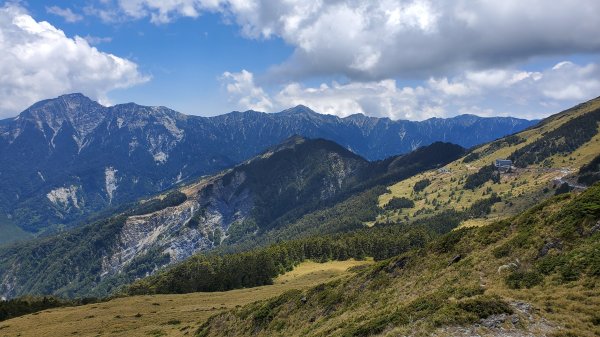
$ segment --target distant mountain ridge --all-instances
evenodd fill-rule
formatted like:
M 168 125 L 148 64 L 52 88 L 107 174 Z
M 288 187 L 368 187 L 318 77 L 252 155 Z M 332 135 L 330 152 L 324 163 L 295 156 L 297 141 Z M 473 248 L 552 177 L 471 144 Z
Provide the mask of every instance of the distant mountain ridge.
M 370 160 L 381 159 L 406 152 L 437 141 L 445 141 L 468 147 L 489 141 L 527 128 L 536 122 L 513 118 L 482 118 L 474 116 L 460 116 L 448 119 L 432 119 L 420 122 L 402 121 L 356 115 L 344 118 L 319 114 L 304 106 L 300 106 L 272 114 L 253 111 L 234 112 L 214 117 L 188 116 L 164 107 L 147 107 L 131 103 L 105 107 L 80 94 L 70 94 L 36 103 L 16 117 L 0 121 L 0 203 L 0 218 L 32 232 L 38 232 L 75 224 L 95 212 L 105 210 L 169 188 L 183 181 L 214 173 L 243 161 L 295 134 L 311 138 L 329 139 Z

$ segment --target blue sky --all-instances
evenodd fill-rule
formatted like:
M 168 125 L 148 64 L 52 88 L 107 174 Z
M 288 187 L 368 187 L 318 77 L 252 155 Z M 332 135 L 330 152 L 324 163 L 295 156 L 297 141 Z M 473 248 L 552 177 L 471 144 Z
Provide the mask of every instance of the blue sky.
M 207 115 L 222 114 L 237 107 L 229 103 L 219 79 L 226 70 L 247 68 L 259 72 L 264 72 L 272 64 L 281 62 L 294 51 L 279 38 L 258 41 L 242 37 L 235 25 L 225 23 L 221 15 L 205 13 L 199 18 L 182 18 L 168 24 L 154 24 L 147 20 L 130 20 L 106 23 L 96 16 L 85 16 L 81 21 L 69 22 L 60 16 L 50 13 L 47 9 L 52 6 L 63 8 L 73 8 L 73 11 L 81 13 L 84 6 L 73 6 L 73 1 L 29 1 L 26 6 L 34 18 L 46 21 L 63 30 L 69 36 L 93 37 L 106 39 L 95 46 L 102 51 L 124 57 L 137 63 L 142 73 L 151 76 L 151 81 L 123 90 L 116 90 L 110 93 L 109 102 L 133 102 L 146 105 L 164 105 L 189 114 Z
M 551 3 L 540 0 L 473 1 L 387 0 L 368 2 L 354 0 L 326 1 L 312 0 L 279 2 L 254 0 L 102 0 L 52 1 L 4 1 L 0 7 L 0 46 L 5 51 L 0 58 L 0 117 L 11 117 L 38 100 L 78 91 L 107 104 L 134 102 L 146 105 L 164 105 L 187 114 L 214 115 L 234 110 L 252 109 L 274 112 L 302 103 L 319 112 L 344 116 L 359 112 L 374 116 L 416 120 L 470 113 L 486 116 L 509 115 L 526 118 L 539 118 L 600 95 L 600 20 L 600 2 L 593 0 L 556 0 Z

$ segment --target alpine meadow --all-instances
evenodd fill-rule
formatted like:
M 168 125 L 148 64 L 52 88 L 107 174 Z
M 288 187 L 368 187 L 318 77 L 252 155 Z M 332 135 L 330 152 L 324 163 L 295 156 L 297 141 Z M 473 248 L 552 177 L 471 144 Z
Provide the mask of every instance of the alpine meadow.
M 600 5 L 596 0 L 507 0 L 502 2 L 449 0 L 304 1 L 224 0 L 89 0 L 82 2 L 55 1 L 0 1 L 0 337 L 126 336 L 437 337 L 589 337 L 600 336 Z

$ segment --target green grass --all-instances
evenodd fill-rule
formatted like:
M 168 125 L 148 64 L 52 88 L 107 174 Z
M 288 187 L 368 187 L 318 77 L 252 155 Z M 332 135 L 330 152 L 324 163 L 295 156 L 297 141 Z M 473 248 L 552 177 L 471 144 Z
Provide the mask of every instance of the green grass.
M 592 234 L 592 228 L 600 218 L 600 184 L 579 195 L 569 194 L 554 197 L 510 219 L 495 222 L 487 226 L 454 231 L 432 242 L 426 247 L 374 265 L 364 269 L 351 278 L 323 285 L 298 293 L 290 293 L 267 302 L 260 302 L 214 316 L 197 331 L 199 336 L 246 335 L 265 336 L 387 336 L 406 335 L 425 336 L 434 335 L 453 336 L 457 326 L 477 330 L 480 335 L 492 335 L 500 331 L 474 325 L 487 317 L 500 314 L 513 315 L 505 322 L 520 321 L 517 325 L 503 324 L 506 329 L 526 330 L 533 335 L 548 335 L 557 334 L 592 337 L 600 335 L 599 317 L 600 307 L 600 233 Z M 541 249 L 558 238 L 562 242 L 558 248 Z M 526 314 L 521 309 L 524 305 L 531 308 Z M 514 262 L 514 268 L 499 268 Z
M 542 135 L 551 131 L 573 118 L 597 109 L 600 105 L 600 100 L 594 100 L 566 113 L 559 114 L 550 118 L 537 128 L 529 129 L 517 134 L 521 142 L 505 142 L 501 140 L 484 145 L 474 150 L 477 155 L 470 154 L 445 166 L 450 173 L 433 170 L 422 173 L 388 187 L 388 192 L 379 197 L 379 206 L 383 209 L 390 200 L 404 198 L 414 201 L 414 207 L 397 210 L 384 210 L 377 220 L 378 222 L 399 221 L 405 222 L 421 218 L 450 209 L 463 210 L 487 195 L 494 193 L 501 197 L 502 201 L 493 206 L 491 214 L 485 217 L 466 220 L 463 226 L 470 227 L 490 224 L 494 221 L 514 215 L 551 196 L 554 192 L 554 179 L 576 174 L 582 166 L 588 163 L 600 153 L 600 133 L 568 155 L 554 155 L 544 163 L 536 164 L 509 174 L 502 174 L 499 183 L 488 181 L 472 189 L 464 188 L 469 179 L 483 167 L 492 163 L 498 158 L 508 158 L 513 152 L 538 140 Z M 428 181 L 428 184 L 423 184 L 415 191 L 415 185 L 419 185 L 423 181 Z M 471 159 L 465 162 L 464 157 Z

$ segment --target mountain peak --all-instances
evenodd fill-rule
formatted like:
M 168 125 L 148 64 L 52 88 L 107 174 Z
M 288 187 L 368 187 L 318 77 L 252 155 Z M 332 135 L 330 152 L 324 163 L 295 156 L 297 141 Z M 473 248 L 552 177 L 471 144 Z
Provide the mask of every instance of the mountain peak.
M 76 142 L 81 146 L 81 139 L 91 132 L 105 117 L 102 111 L 105 107 L 95 101 L 80 93 L 67 94 L 51 99 L 44 100 L 34 104 L 19 115 L 19 123 L 25 123 L 29 122 L 34 124 L 36 128 L 42 132 L 46 138 L 50 140 L 52 147 L 54 145 L 52 140 L 63 126 L 66 123 L 71 125 L 77 131 Z M 16 128 L 12 136 L 13 139 L 21 133 L 22 126 Z
M 75 93 L 71 93 L 62 95 L 58 97 L 58 99 L 69 100 L 76 100 L 93 101 L 93 100 L 81 93 L 77 92 Z
M 284 110 L 280 112 L 281 114 L 296 115 L 321 115 L 316 112 L 308 107 L 304 105 L 297 105 L 297 106 Z

